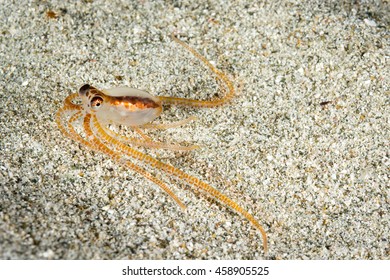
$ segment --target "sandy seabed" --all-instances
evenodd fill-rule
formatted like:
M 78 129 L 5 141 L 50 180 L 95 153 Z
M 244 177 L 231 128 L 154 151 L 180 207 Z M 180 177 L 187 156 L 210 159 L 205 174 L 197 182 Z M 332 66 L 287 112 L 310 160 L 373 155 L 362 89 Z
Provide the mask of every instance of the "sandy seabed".
M 134 1 L 24 1 L 0 1 L 0 259 L 363 259 L 389 259 L 389 193 L 389 20 L 388 5 L 381 1 L 354 1 L 350 4 L 327 1 L 247 1 Z M 187 153 L 162 150 L 139 149 L 162 161 L 173 165 L 215 187 L 251 212 L 266 229 L 269 240 L 269 254 L 264 256 L 260 234 L 241 216 L 190 187 L 155 169 L 153 174 L 167 183 L 187 206 L 185 213 L 155 184 L 110 160 L 108 156 L 90 150 L 63 136 L 57 128 L 54 118 L 65 97 L 87 82 L 101 89 L 127 85 L 156 94 L 208 100 L 221 93 L 212 73 L 190 54 L 170 39 L 171 32 L 179 34 L 183 40 L 201 53 L 234 82 L 238 94 L 229 105 L 212 109 L 167 107 L 158 122 L 171 122 L 195 115 L 198 120 L 182 127 L 149 133 L 153 139 L 174 143 L 194 143 L 202 148 Z

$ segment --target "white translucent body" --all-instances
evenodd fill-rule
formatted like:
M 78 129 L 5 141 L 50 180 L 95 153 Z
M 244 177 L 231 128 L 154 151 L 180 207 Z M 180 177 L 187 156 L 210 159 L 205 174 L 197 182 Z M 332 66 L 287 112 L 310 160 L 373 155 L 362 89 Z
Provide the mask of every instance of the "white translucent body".
M 108 124 L 106 123 L 120 124 L 130 126 L 137 126 L 142 125 L 148 123 L 152 121 L 160 115 L 162 111 L 161 103 L 159 99 L 152 95 L 147 92 L 137 89 L 126 87 L 119 87 L 101 91 L 106 95 L 103 103 L 96 111 L 96 115 L 98 119 L 101 123 Z M 155 108 L 136 108 L 136 110 L 130 110 L 122 104 L 112 104 L 112 97 L 122 97 L 125 96 L 145 98 L 150 99 L 159 104 L 159 107 Z

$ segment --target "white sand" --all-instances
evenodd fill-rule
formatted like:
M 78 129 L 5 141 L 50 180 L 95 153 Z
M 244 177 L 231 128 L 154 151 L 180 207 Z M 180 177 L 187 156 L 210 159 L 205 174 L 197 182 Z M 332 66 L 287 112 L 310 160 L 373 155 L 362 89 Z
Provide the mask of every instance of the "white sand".
M 54 115 L 67 95 L 86 83 L 102 88 L 126 85 L 146 90 L 154 94 L 210 99 L 217 91 L 217 84 L 208 70 L 187 52 L 171 41 L 168 35 L 173 31 L 180 33 L 183 39 L 231 77 L 239 90 L 239 95 L 230 105 L 214 109 L 200 109 L 167 107 L 160 122 L 170 122 L 194 115 L 199 120 L 186 126 L 150 135 L 170 142 L 199 144 L 203 148 L 189 153 L 146 150 L 150 154 L 207 182 L 230 197 L 252 213 L 266 229 L 269 239 L 269 259 L 389 259 L 389 138 L 389 20 L 385 5 L 360 3 L 353 5 L 322 5 L 314 2 L 287 1 L 255 6 L 242 1 L 221 5 L 222 1 L 206 1 L 210 4 L 189 4 L 195 1 L 181 1 L 181 5 L 165 4 L 161 1 L 133 1 L 134 5 L 124 4 L 129 1 L 93 1 L 65 5 L 60 1 L 18 1 L 14 4 L 0 3 L 0 259 L 260 259 L 265 257 L 258 232 L 240 216 L 158 171 L 153 173 L 167 182 L 189 207 L 185 213 L 158 187 L 141 176 L 114 163 L 105 155 L 93 152 L 61 135 L 54 121 Z M 59 17 L 52 20 L 45 14 L 50 9 Z

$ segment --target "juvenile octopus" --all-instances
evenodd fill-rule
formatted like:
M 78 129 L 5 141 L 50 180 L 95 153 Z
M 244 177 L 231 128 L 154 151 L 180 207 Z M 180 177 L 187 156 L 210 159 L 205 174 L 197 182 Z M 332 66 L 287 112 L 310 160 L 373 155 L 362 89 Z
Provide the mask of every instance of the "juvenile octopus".
M 116 162 L 132 170 L 153 182 L 166 192 L 182 209 L 187 208 L 184 204 L 166 184 L 143 168 L 128 159 L 130 157 L 150 167 L 155 168 L 185 182 L 190 185 L 202 191 L 207 195 L 236 211 L 248 220 L 261 234 L 265 253 L 267 253 L 267 236 L 265 231 L 258 221 L 242 207 L 213 187 L 195 177 L 188 174 L 173 166 L 160 161 L 131 147 L 130 145 L 173 150 L 192 150 L 199 146 L 184 146 L 154 141 L 141 130 L 144 129 L 165 129 L 182 125 L 194 119 L 192 117 L 176 122 L 168 124 L 150 123 L 162 114 L 162 106 L 167 104 L 200 107 L 215 107 L 225 104 L 233 98 L 235 93 L 233 84 L 227 76 L 215 67 L 205 58 L 189 46 L 172 34 L 172 39 L 186 49 L 207 66 L 214 74 L 220 85 L 220 90 L 225 93 L 224 97 L 207 100 L 200 100 L 163 96 L 154 96 L 144 91 L 127 87 L 123 87 L 101 90 L 87 84 L 82 86 L 77 93 L 70 94 L 65 100 L 62 107 L 57 111 L 56 122 L 61 132 L 66 136 L 93 150 L 104 153 Z M 119 124 L 131 127 L 140 137 L 129 137 L 116 133 L 107 126 L 109 124 Z M 78 119 L 83 119 L 81 130 L 76 131 L 74 124 Z

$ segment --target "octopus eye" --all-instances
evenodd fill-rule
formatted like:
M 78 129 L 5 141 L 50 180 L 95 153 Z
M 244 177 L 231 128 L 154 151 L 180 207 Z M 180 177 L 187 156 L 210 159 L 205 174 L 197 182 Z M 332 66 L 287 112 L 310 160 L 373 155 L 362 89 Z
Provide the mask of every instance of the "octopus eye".
M 96 96 L 92 98 L 90 104 L 91 104 L 91 108 L 94 109 L 99 109 L 100 107 L 103 103 L 103 99 L 99 96 Z
M 85 95 L 85 97 L 88 93 L 90 89 L 90 85 L 86 84 L 84 85 L 79 89 L 79 94 L 81 95 Z

